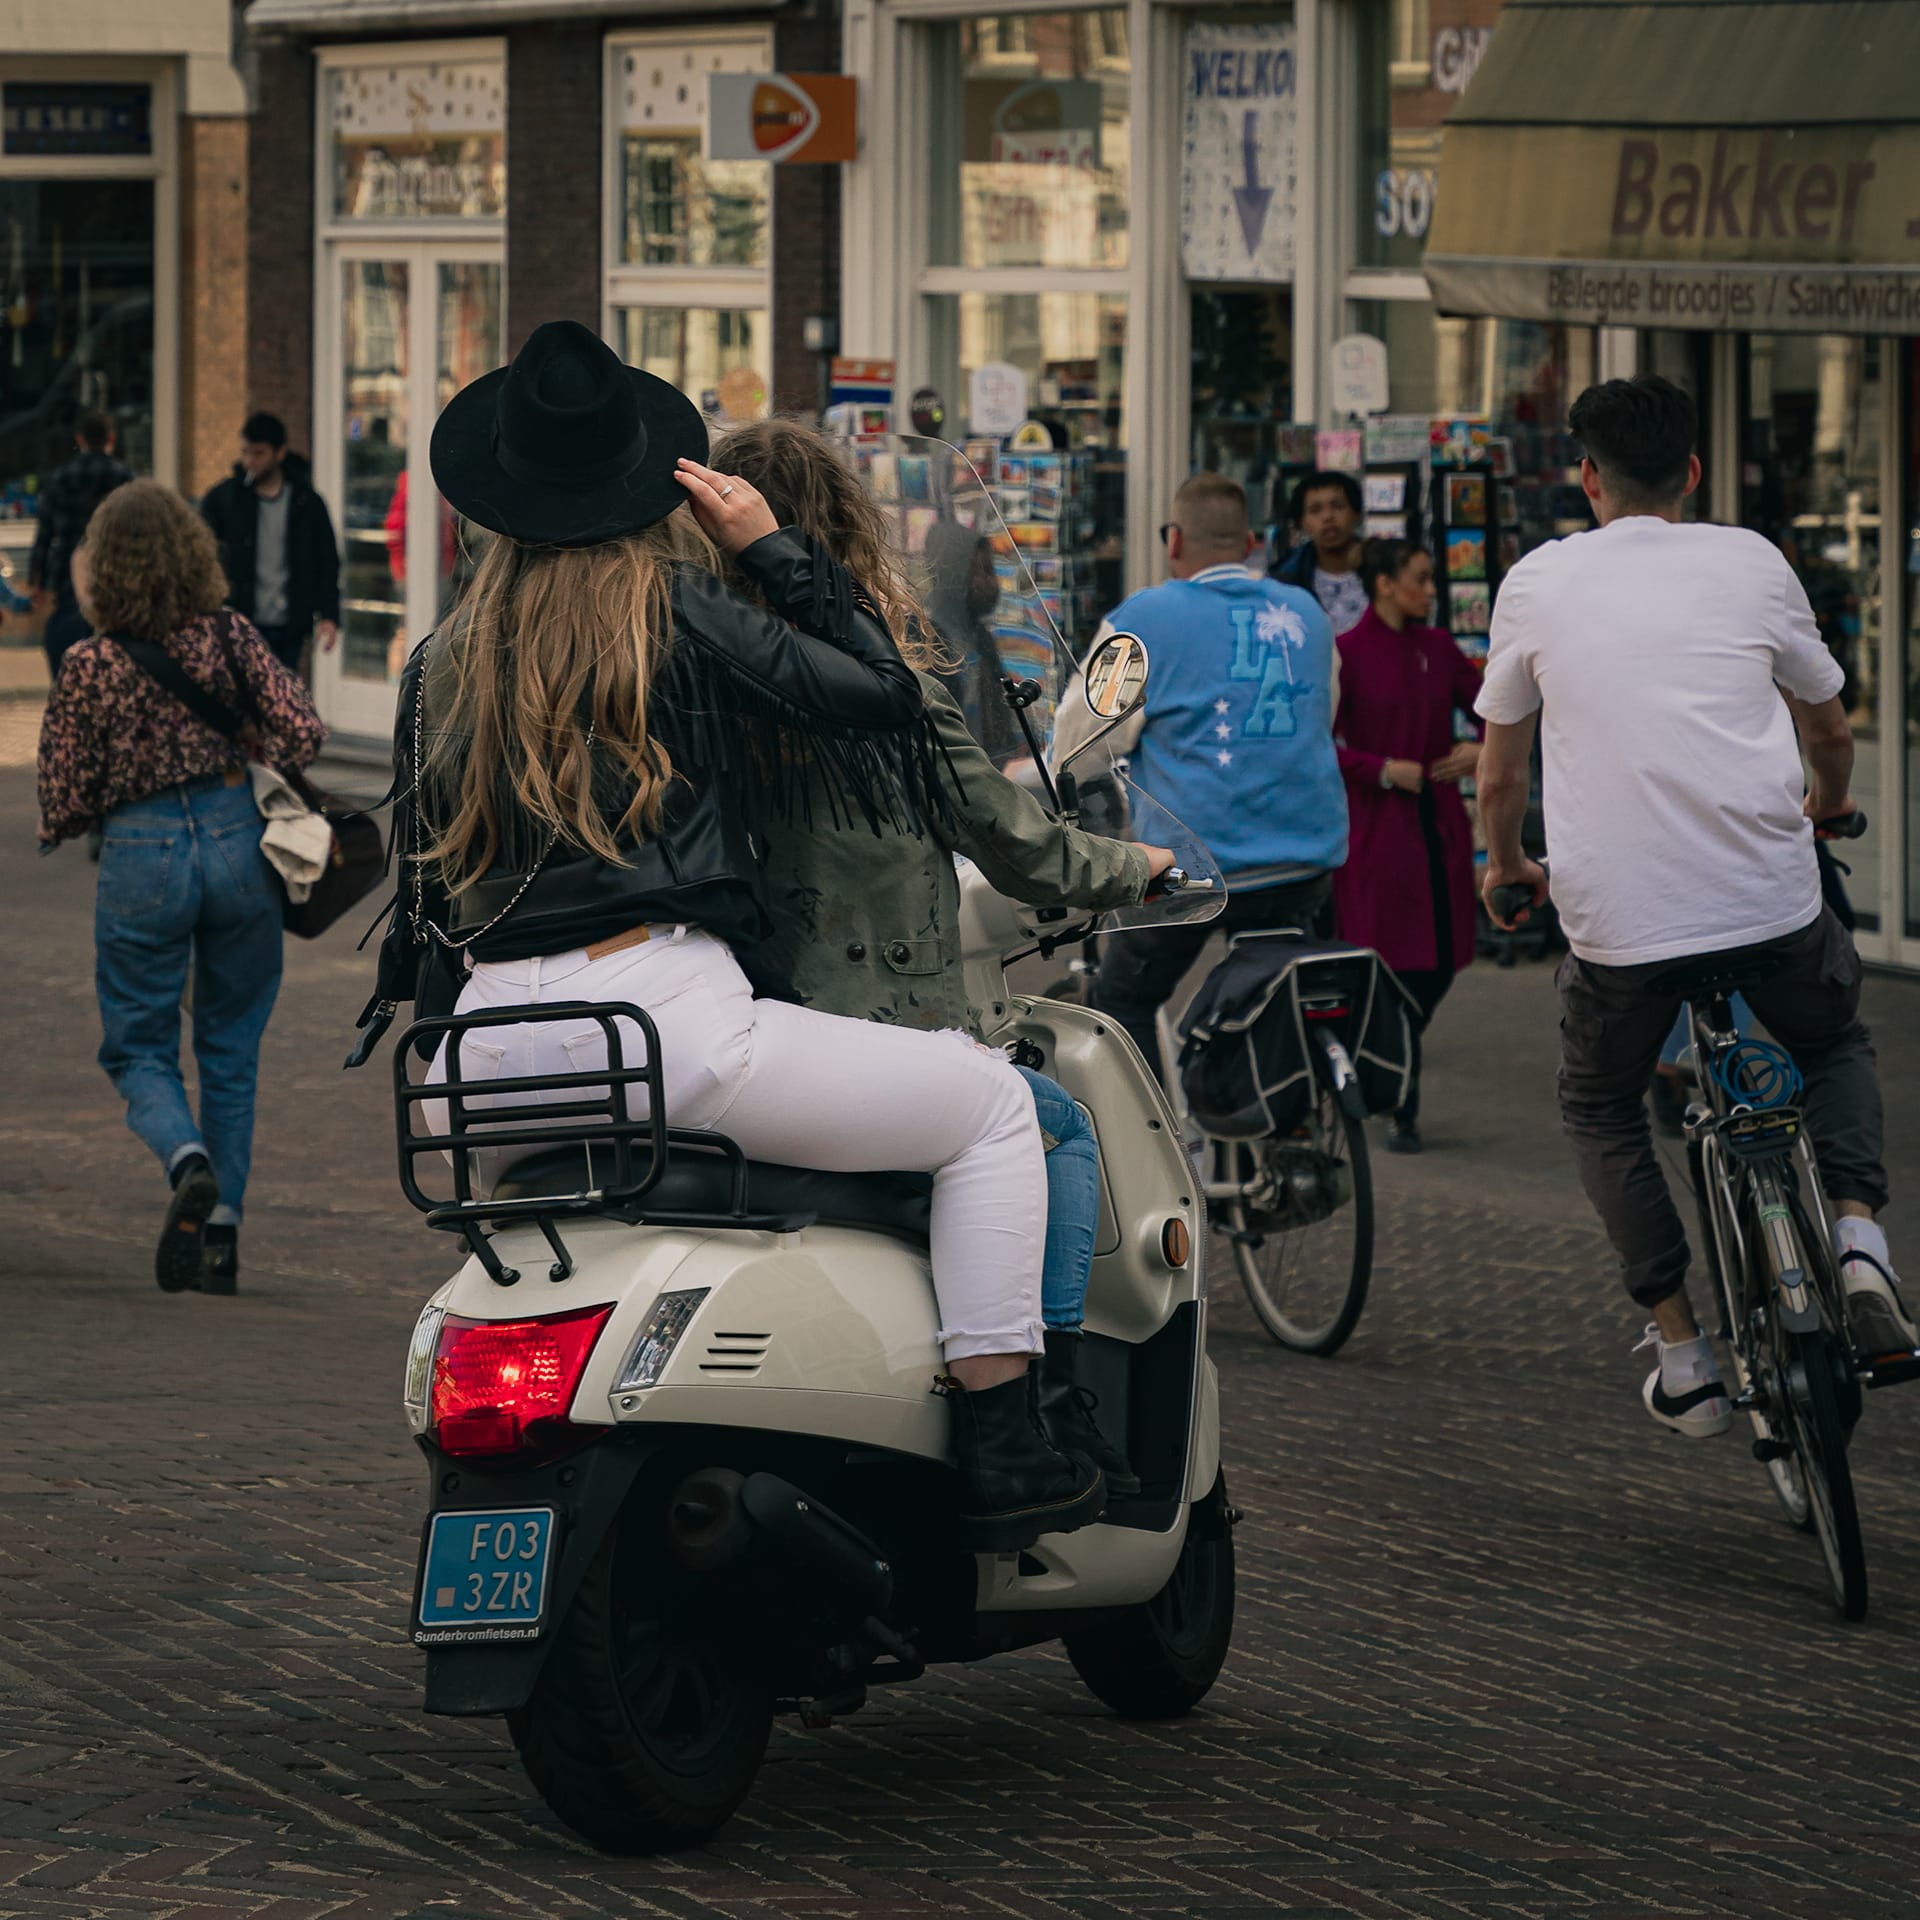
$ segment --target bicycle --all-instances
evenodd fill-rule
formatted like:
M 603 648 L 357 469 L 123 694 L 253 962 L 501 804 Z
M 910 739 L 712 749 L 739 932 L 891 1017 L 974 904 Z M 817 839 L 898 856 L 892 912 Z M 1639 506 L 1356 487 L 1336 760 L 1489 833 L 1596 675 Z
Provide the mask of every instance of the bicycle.
M 1689 1107 L 1685 1127 L 1687 1161 L 1724 1341 L 1733 1357 L 1732 1408 L 1748 1415 L 1753 1449 L 1788 1520 L 1818 1537 L 1835 1606 L 1848 1622 L 1865 1618 L 1869 1580 L 1848 1454 L 1850 1436 L 1861 1415 L 1864 1391 L 1920 1376 L 1920 1350 L 1867 1356 L 1856 1352 L 1815 1152 L 1797 1103 L 1802 1077 L 1783 1048 L 1737 1034 L 1729 1002 L 1769 978 L 1767 956 L 1737 951 L 1680 962 L 1654 980 L 1687 1003 L 1700 1097 Z M 1508 923 L 1533 902 L 1529 887 L 1496 888 L 1494 914 Z M 1849 839 L 1865 831 L 1865 816 L 1857 814 L 1821 826 Z
M 1190 1114 L 1182 1086 L 1173 1013 L 1163 1005 L 1157 1018 L 1164 1088 L 1202 1176 L 1202 1191 L 1233 1249 L 1236 1268 L 1254 1313 L 1275 1343 L 1308 1355 L 1330 1357 L 1350 1338 L 1364 1308 L 1370 1282 L 1374 1236 L 1373 1187 L 1364 1122 L 1367 1112 L 1352 1059 L 1331 1026 L 1350 1012 L 1350 993 L 1333 956 L 1323 990 L 1304 991 L 1300 1002 L 1315 1041 L 1311 1105 L 1303 1122 L 1287 1135 L 1235 1141 L 1205 1135 Z

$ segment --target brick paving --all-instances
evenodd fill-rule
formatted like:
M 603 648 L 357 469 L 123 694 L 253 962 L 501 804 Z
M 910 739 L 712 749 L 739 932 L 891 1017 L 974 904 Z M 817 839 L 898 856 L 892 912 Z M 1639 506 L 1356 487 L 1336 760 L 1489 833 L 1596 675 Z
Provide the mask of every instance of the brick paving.
M 1161 1728 L 1115 1722 L 1045 1650 L 935 1674 L 824 1733 L 782 1727 L 755 1798 L 714 1847 L 672 1861 L 608 1862 L 570 1840 L 529 1790 L 497 1725 L 424 1717 L 405 1622 L 421 1486 L 397 1404 L 406 1332 L 447 1258 L 394 1192 L 382 1074 L 336 1071 L 367 976 L 347 934 L 291 949 L 284 998 L 269 1037 L 257 1172 L 239 1298 L 161 1297 L 148 1276 L 160 1187 L 96 1068 L 85 856 L 33 856 L 30 775 L 0 771 L 0 959 L 11 987 L 0 1167 L 0 1914 L 181 1920 L 581 1920 L 601 1915 L 894 1920 L 958 1914 L 1057 1920 L 1257 1914 L 1615 1920 L 1912 1914 L 1920 1845 L 1920 1748 L 1911 1731 L 1920 1611 L 1920 1391 L 1875 1397 L 1855 1451 L 1875 1593 L 1864 1628 L 1835 1623 L 1812 1544 L 1777 1522 L 1760 1472 L 1736 1442 L 1694 1448 L 1654 1433 L 1637 1406 L 1636 1329 L 1563 1158 L 1551 1110 L 1552 993 L 1546 968 L 1474 972 L 1443 1011 L 1431 1048 L 1429 1156 L 1381 1163 L 1382 1235 L 1374 1300 L 1349 1350 L 1330 1364 L 1288 1357 L 1263 1340 L 1222 1267 L 1212 1312 L 1241 1559 L 1240 1625 L 1227 1675 L 1199 1714 Z M 1869 995 L 1889 1073 L 1897 1186 L 1920 1179 L 1920 1097 L 1903 1071 L 1920 1036 L 1920 985 L 1876 978 Z

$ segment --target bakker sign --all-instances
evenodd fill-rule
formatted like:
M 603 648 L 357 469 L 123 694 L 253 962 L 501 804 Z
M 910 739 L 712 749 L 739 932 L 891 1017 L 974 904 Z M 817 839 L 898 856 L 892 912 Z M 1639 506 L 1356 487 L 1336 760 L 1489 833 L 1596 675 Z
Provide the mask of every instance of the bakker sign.
M 1920 128 L 1614 130 L 1485 126 L 1449 135 L 1427 267 L 1437 300 L 1451 310 L 1596 324 L 1866 332 L 1920 332 Z

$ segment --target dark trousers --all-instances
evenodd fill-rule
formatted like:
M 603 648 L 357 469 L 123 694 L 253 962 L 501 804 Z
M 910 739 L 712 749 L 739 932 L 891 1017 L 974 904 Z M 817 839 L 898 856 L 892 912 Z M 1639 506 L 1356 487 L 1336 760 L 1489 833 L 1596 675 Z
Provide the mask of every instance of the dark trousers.
M 1422 1037 L 1438 1006 L 1454 982 L 1457 972 L 1450 966 L 1439 969 L 1399 972 L 1395 975 L 1417 1003 L 1418 1017 L 1411 1025 L 1412 1074 L 1407 1098 L 1396 1116 L 1410 1125 L 1417 1121 L 1420 1107 L 1420 1078 L 1422 1063 Z
M 91 623 L 74 602 L 62 602 L 49 614 L 43 628 L 42 643 L 48 666 L 50 679 L 57 679 L 66 652 L 81 640 L 90 637 L 92 630 Z
M 1600 967 L 1569 955 L 1558 973 L 1563 1013 L 1559 1101 L 1585 1190 L 1606 1227 L 1632 1299 L 1649 1307 L 1682 1290 L 1690 1256 L 1686 1236 L 1653 1147 L 1643 1096 L 1681 1000 L 1652 983 L 1686 963 L 1672 960 L 1631 967 Z M 1801 1104 L 1829 1198 L 1862 1202 L 1877 1211 L 1887 1203 L 1882 1106 L 1870 1036 L 1858 1013 L 1862 972 L 1853 940 L 1829 909 L 1796 933 L 1742 951 L 1778 967 L 1745 991 L 1755 1014 L 1806 1078 Z
M 1326 936 L 1331 916 L 1331 883 L 1322 875 L 1297 883 L 1230 895 L 1223 914 L 1210 921 L 1104 935 L 1090 1002 L 1125 1030 L 1158 1078 L 1162 1072 L 1154 1020 L 1160 1008 L 1198 958 L 1211 934 L 1299 928 L 1314 936 Z

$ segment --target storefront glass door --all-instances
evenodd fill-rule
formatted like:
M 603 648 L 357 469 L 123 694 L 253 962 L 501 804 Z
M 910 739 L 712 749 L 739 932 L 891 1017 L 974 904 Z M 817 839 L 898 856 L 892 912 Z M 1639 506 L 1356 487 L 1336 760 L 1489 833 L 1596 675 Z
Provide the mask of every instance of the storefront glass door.
M 1807 591 L 1821 635 L 1845 673 L 1842 694 L 1857 745 L 1853 795 L 1870 820 L 1869 834 L 1843 851 L 1855 874 L 1850 893 L 1863 932 L 1880 929 L 1880 877 L 1883 854 L 1882 685 L 1882 435 L 1886 357 L 1880 340 L 1853 336 L 1753 335 L 1741 339 L 1742 522 L 1778 545 Z
M 452 393 L 502 360 L 502 274 L 497 252 L 438 245 L 340 250 L 334 256 L 334 384 L 318 411 L 322 482 L 337 513 L 343 554 L 342 636 L 338 650 L 317 663 L 317 686 L 331 727 L 348 735 L 383 737 L 391 730 L 394 684 L 411 648 L 444 615 L 467 576 L 472 546 L 432 482 L 427 452 L 433 422 Z

